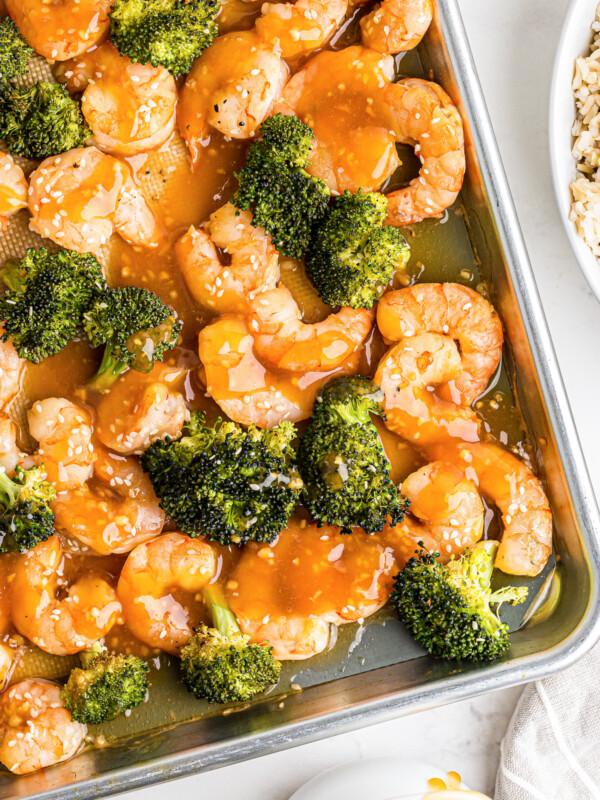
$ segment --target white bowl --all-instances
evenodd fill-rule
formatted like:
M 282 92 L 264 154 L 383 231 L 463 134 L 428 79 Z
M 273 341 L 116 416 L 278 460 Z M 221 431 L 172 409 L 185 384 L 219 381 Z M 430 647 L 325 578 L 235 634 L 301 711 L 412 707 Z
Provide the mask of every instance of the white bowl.
M 595 18 L 598 0 L 572 0 L 564 22 L 555 58 L 550 97 L 549 139 L 551 166 L 555 192 L 561 218 L 574 253 L 588 283 L 596 297 L 600 302 L 600 263 L 577 233 L 575 225 L 569 218 L 571 202 L 570 184 L 577 176 L 575 161 L 571 153 L 573 139 L 571 132 L 576 110 L 571 88 L 576 57 L 588 54 L 592 36 L 591 25 Z

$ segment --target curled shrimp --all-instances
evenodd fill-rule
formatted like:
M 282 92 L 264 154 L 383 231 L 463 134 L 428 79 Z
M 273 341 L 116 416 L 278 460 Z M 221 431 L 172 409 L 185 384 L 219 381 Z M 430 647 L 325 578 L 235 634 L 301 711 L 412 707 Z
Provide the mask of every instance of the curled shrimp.
M 387 602 L 396 569 L 392 549 L 377 536 L 370 536 L 356 529 L 351 537 L 342 535 L 337 527 L 308 525 L 305 521 L 293 520 L 272 545 L 248 544 L 227 582 L 228 601 L 243 631 L 256 642 L 266 641 L 274 647 L 276 657 L 283 659 L 308 658 L 328 646 L 328 624 L 339 625 L 365 618 L 374 613 Z
M 378 328 L 386 340 L 399 341 L 380 361 L 374 378 L 385 394 L 386 425 L 393 431 L 409 441 L 423 445 L 451 437 L 475 442 L 479 437 L 479 422 L 470 404 L 484 391 L 501 358 L 503 337 L 501 323 L 494 309 L 481 295 L 459 284 L 419 284 L 401 290 L 389 292 L 379 303 L 377 314 Z
M 63 705 L 60 686 L 43 679 L 27 679 L 12 685 L 0 698 L 0 760 L 13 774 L 24 775 L 69 759 L 82 748 L 87 731 L 86 726 L 73 720 L 70 713 Z
M 68 80 L 68 86 L 83 93 L 81 100 L 83 114 L 93 133 L 93 142 L 100 150 L 117 155 L 129 156 L 159 148 L 171 135 L 175 128 L 177 89 L 173 76 L 163 67 L 135 63 L 125 56 L 121 56 L 112 43 L 107 43 L 63 66 L 64 75 Z
M 160 228 L 142 192 L 136 185 L 128 165 L 94 147 L 75 149 L 47 159 L 31 174 L 30 181 L 29 208 L 31 213 L 30 230 L 64 247 L 80 252 L 94 252 L 107 243 L 114 232 L 130 243 L 148 247 L 157 246 L 161 238 Z
M 81 486 L 91 477 L 95 456 L 92 440 L 92 423 L 90 415 L 86 410 L 64 398 L 47 398 L 36 402 L 28 412 L 29 429 L 32 437 L 38 441 L 38 449 L 35 455 L 36 462 L 44 465 L 48 479 L 59 492 Z
M 169 436 L 173 438 L 178 436 L 189 416 L 183 395 L 175 388 L 185 374 L 184 370 L 158 363 L 148 374 L 130 370 L 120 377 L 106 394 L 102 395 L 97 403 L 96 435 L 102 444 L 119 453 L 125 455 L 143 452 L 153 441 Z
M 89 648 L 112 628 L 120 614 L 121 606 L 114 589 L 101 575 L 88 571 L 78 577 L 66 588 L 67 583 L 65 556 L 59 536 L 54 535 L 17 559 L 11 591 L 12 597 L 11 612 L 13 622 L 18 632 L 46 652 L 55 655 L 64 655 L 77 653 Z
M 279 258 L 270 238 L 263 229 L 252 225 L 252 215 L 250 211 L 238 211 L 229 203 L 213 213 L 204 229 L 197 229 L 192 226 L 176 243 L 175 250 L 177 261 L 189 291 L 196 302 L 219 313 L 246 312 L 248 302 L 256 294 L 267 289 L 275 288 L 279 279 Z M 229 256 L 230 263 L 223 265 L 217 251 L 217 247 Z
M 383 90 L 394 77 L 394 58 L 360 46 L 352 46 L 336 52 L 324 51 L 311 58 L 306 65 L 291 77 L 273 108 L 274 113 L 294 114 L 313 129 L 316 139 L 310 158 L 308 171 L 326 182 L 332 192 L 339 194 L 345 191 L 376 190 L 392 175 L 400 163 L 396 148 L 396 136 L 388 121 L 389 111 L 385 108 Z
M 503 532 L 495 563 L 496 567 L 508 574 L 534 576 L 540 573 L 548 561 L 552 547 L 552 515 L 547 497 L 541 483 L 528 466 L 516 456 L 493 443 L 476 442 L 440 444 L 427 449 L 429 454 L 455 462 L 464 472 L 466 476 L 475 482 L 480 493 L 496 505 L 502 514 Z
M 19 392 L 20 392 L 24 368 L 26 364 L 25 360 L 20 358 L 11 341 L 6 342 L 0 341 L 0 409 L 6 409 Z M 0 322 L 0 338 L 2 335 L 5 327 Z
M 154 540 L 137 546 L 128 556 L 119 578 L 118 591 L 123 607 L 124 619 L 130 631 L 142 642 L 165 651 L 176 654 L 193 633 L 193 624 L 190 611 L 180 600 L 181 593 L 190 594 L 190 602 L 217 573 L 217 558 L 213 549 L 204 541 L 176 533 L 167 533 Z
M 388 195 L 388 224 L 399 226 L 415 223 L 427 218 L 439 218 L 455 200 L 462 186 L 465 170 L 465 160 L 463 126 L 460 114 L 445 91 L 437 83 L 411 78 L 386 86 L 383 91 L 383 100 L 389 114 L 389 123 L 398 141 L 413 145 L 422 165 L 418 177 L 412 180 L 408 186 Z
M 10 475 L 13 473 L 17 465 L 22 461 L 23 455 L 20 451 L 17 442 L 17 428 L 14 422 L 5 414 L 0 411 L 0 470 L 5 472 Z
M 484 531 L 484 508 L 476 484 L 465 476 L 463 471 L 450 462 L 436 461 L 426 465 L 407 477 L 402 484 L 402 492 L 410 501 L 409 511 L 402 522 L 394 526 L 386 526 L 381 538 L 393 548 L 395 557 L 400 568 L 421 549 L 420 544 L 429 552 L 438 552 L 440 563 L 446 563 L 480 540 Z
M 373 11 L 361 19 L 362 42 L 368 47 L 380 52 L 393 54 L 407 51 L 415 48 L 420 42 L 430 26 L 433 15 L 433 5 L 432 0 L 383 0 Z
M 5 0 L 6 9 L 32 48 L 39 54 L 52 61 L 63 61 L 81 54 L 100 42 L 108 34 L 109 24 L 108 14 L 113 0 L 25 0 Z
M 345 18 L 348 5 L 348 0 L 297 0 L 297 2 L 263 4 L 262 16 L 256 20 L 255 29 L 260 38 L 278 52 L 285 59 L 292 58 L 321 47 L 334 33 Z
M 111 553 L 127 553 L 139 544 L 154 538 L 161 533 L 165 520 L 165 516 L 154 493 L 151 482 L 141 468 L 137 459 L 117 456 L 97 447 L 93 477 L 83 486 L 58 494 L 52 505 L 56 528 L 86 545 L 99 555 L 107 555 Z
M 27 202 L 28 184 L 22 169 L 14 162 L 10 155 L 0 152 L 0 232 L 5 229 L 8 223 L 8 219 L 22 209 L 27 208 Z
M 289 75 L 288 67 L 271 46 L 265 44 L 253 31 L 240 31 L 219 36 L 213 43 L 195 62 L 181 92 L 177 117 L 179 132 L 189 149 L 193 168 L 197 167 L 203 147 L 209 137 L 211 129 L 218 131 L 228 138 L 243 139 L 252 138 L 270 112 L 274 102 L 278 98 Z
M 234 316 L 224 316 L 202 330 L 199 337 L 199 355 L 208 393 L 230 419 L 245 425 L 254 424 L 263 428 L 273 428 L 283 420 L 296 422 L 310 417 L 318 389 L 334 374 L 351 374 L 357 370 L 359 354 L 354 353 L 342 366 L 327 372 L 310 372 L 303 375 L 281 374 L 264 366 L 254 353 L 254 338 L 245 319 Z
M 339 366 L 361 347 L 371 331 L 373 322 L 372 314 L 366 309 L 343 308 L 320 322 L 309 324 L 302 321 L 300 310 L 290 291 L 284 285 L 260 294 L 250 302 L 250 328 L 253 332 L 255 349 L 260 359 L 275 368 L 298 372 L 331 370 Z

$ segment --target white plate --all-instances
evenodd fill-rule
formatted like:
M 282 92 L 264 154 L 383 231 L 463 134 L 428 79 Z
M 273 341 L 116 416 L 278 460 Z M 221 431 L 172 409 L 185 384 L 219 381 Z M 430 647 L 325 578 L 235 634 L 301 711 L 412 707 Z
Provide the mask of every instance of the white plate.
M 290 800 L 364 800 L 422 800 L 424 794 L 431 790 L 428 786 L 428 781 L 433 778 L 446 779 L 446 774 L 438 768 L 425 762 L 386 757 L 382 758 L 367 759 L 338 766 L 316 776 L 295 793 Z
M 600 301 L 600 264 L 583 240 L 577 234 L 575 224 L 569 220 L 571 197 L 569 185 L 577 176 L 574 160 L 571 153 L 572 145 L 571 129 L 575 118 L 575 103 L 571 89 L 575 59 L 588 53 L 592 37 L 591 25 L 595 18 L 598 0 L 572 0 L 564 22 L 554 64 L 550 100 L 549 139 L 551 165 L 555 191 L 560 214 L 575 256 L 596 298 Z

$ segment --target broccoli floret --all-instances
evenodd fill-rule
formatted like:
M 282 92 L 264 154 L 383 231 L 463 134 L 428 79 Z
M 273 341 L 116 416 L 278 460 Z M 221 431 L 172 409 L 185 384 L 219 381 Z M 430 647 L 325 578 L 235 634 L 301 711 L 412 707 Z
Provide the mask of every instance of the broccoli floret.
M 19 356 L 35 363 L 59 352 L 77 335 L 82 325 L 83 314 L 97 293 L 103 291 L 105 284 L 100 265 L 93 255 L 64 250 L 52 254 L 43 248 L 37 251 L 31 247 L 22 260 L 11 259 L 0 272 L 0 279 L 7 287 L 4 295 L 0 300 L 0 320 L 4 322 L 3 342 L 12 339 Z
M 145 699 L 148 689 L 148 666 L 145 661 L 132 655 L 114 654 L 95 646 L 92 650 L 81 655 L 83 668 L 73 668 L 67 682 L 61 693 L 62 700 L 74 720 L 86 724 L 101 724 L 113 719 L 122 713 L 137 706 Z
M 211 605 L 215 629 L 202 625 L 181 649 L 181 660 L 180 664 L 182 681 L 197 698 L 213 703 L 228 703 L 248 701 L 279 681 L 281 663 L 274 658 L 272 649 L 269 645 L 249 644 L 249 637 L 241 634 L 235 618 L 221 597 L 215 598 L 207 592 L 207 598 Z
M 93 347 L 105 346 L 102 362 L 96 375 L 89 385 L 97 391 L 106 391 L 122 372 L 129 367 L 140 372 L 149 372 L 157 361 L 162 361 L 167 351 L 176 346 L 181 328 L 181 323 L 175 320 L 172 309 L 164 303 L 151 291 L 133 286 L 121 288 L 109 288 L 96 298 L 84 315 L 83 327 Z
M 34 52 L 21 35 L 16 25 L 10 17 L 0 18 L 0 86 L 4 86 L 10 81 L 27 73 L 29 59 Z
M 25 552 L 33 548 L 39 543 L 47 540 L 54 532 L 54 515 L 49 505 L 55 494 L 54 488 L 46 479 L 46 473 L 42 467 L 33 467 L 26 470 L 17 466 L 14 478 L 10 479 L 4 471 L 0 471 L 0 552 Z
M 351 533 L 353 527 L 361 527 L 368 533 L 379 532 L 387 521 L 393 524 L 401 522 L 408 506 L 408 501 L 390 479 L 390 466 L 377 431 L 370 414 L 382 415 L 383 392 L 369 379 L 357 376 L 353 378 L 338 378 L 327 384 L 315 402 L 312 421 L 300 441 L 298 452 L 298 468 L 304 483 L 303 502 L 319 525 L 336 525 L 342 527 L 342 533 Z
M 232 201 L 240 210 L 252 209 L 253 225 L 263 227 L 271 236 L 275 247 L 284 256 L 301 259 L 308 246 L 313 225 L 322 219 L 327 209 L 330 195 L 325 182 L 308 174 L 306 170 L 310 148 L 315 137 L 313 131 L 296 117 L 277 114 L 264 122 L 261 128 L 261 140 L 251 145 L 245 166 L 237 176 L 239 183 L 239 188 Z
M 383 225 L 387 215 L 387 198 L 380 193 L 359 191 L 356 195 L 348 192 L 337 198 L 322 222 L 316 227 L 306 257 L 307 273 L 324 302 L 332 306 L 343 306 L 371 308 L 379 299 L 396 272 L 404 266 L 408 260 L 410 252 L 407 242 L 398 228 Z
M 142 467 L 149 475 L 162 507 L 182 531 L 192 536 L 205 535 L 222 545 L 233 543 L 240 545 L 250 541 L 270 542 L 279 534 L 296 508 L 302 484 L 295 465 L 295 452 L 291 445 L 297 431 L 292 423 L 284 422 L 269 432 L 252 425 L 246 430 L 234 422 L 217 421 L 213 427 L 206 426 L 202 413 L 194 413 L 181 438 L 154 442 L 141 458 Z
M 191 70 L 194 61 L 212 43 L 218 32 L 216 18 L 221 0 L 116 0 L 110 13 L 110 33 L 112 41 L 122 55 L 128 56 L 132 61 L 157 67 L 161 65 L 177 76 L 185 74 Z
M 92 134 L 83 117 L 79 103 L 71 97 L 65 87 L 57 83 L 39 81 L 30 88 L 19 88 L 11 84 L 3 88 L 0 97 L 0 138 L 4 139 L 11 153 L 35 159 L 44 159 L 84 145 Z
M 506 587 L 492 593 L 491 581 L 497 542 L 487 541 L 478 544 L 460 558 L 443 566 L 435 559 L 440 555 L 421 552 L 418 557 L 413 557 L 396 577 L 391 599 L 412 637 L 433 656 L 451 660 L 488 661 L 500 657 L 510 646 L 509 628 L 490 607 L 502 603 L 517 604 L 526 600 L 527 587 Z

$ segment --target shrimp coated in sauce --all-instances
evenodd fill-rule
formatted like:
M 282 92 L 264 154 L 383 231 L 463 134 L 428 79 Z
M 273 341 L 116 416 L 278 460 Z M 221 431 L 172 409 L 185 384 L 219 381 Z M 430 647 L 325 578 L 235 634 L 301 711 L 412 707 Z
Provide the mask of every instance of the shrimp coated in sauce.
M 150 542 L 139 545 L 129 554 L 119 578 L 118 591 L 123 607 L 123 614 L 128 628 L 139 640 L 150 646 L 175 654 L 193 633 L 190 611 L 180 600 L 182 593 L 191 595 L 191 600 L 216 576 L 218 564 L 214 549 L 207 542 L 177 533 L 166 533 Z M 172 593 L 177 591 L 177 599 Z
M 154 440 L 178 436 L 189 416 L 183 395 L 175 388 L 186 374 L 184 370 L 158 362 L 148 374 L 130 370 L 119 377 L 108 392 L 100 396 L 96 405 L 97 411 L 96 434 L 102 444 L 119 453 L 125 455 L 143 452 Z
M 77 653 L 87 649 L 108 633 L 119 617 L 121 608 L 116 592 L 102 575 L 87 571 L 70 582 L 67 577 L 65 556 L 59 536 L 55 535 L 16 559 L 11 592 L 12 597 L 11 610 L 12 619 L 17 631 L 46 652 L 55 655 L 64 655 Z
M 177 120 L 180 134 L 190 150 L 192 166 L 197 167 L 212 128 L 233 139 L 247 139 L 255 136 L 257 129 L 269 114 L 275 101 L 280 95 L 289 74 L 288 67 L 271 46 L 263 43 L 253 30 L 225 34 L 217 39 L 194 63 L 181 92 Z
M 27 207 L 28 184 L 22 169 L 14 162 L 10 155 L 0 152 L 0 232 L 4 230 L 8 223 L 8 219 L 19 211 Z
M 17 428 L 14 422 L 5 414 L 0 411 L 0 471 L 3 471 L 9 475 L 12 475 L 17 465 L 22 462 L 23 456 L 17 444 Z
M 378 328 L 386 340 L 399 341 L 380 361 L 374 378 L 385 394 L 386 426 L 408 441 L 421 445 L 451 438 L 474 441 L 479 439 L 479 424 L 477 416 L 470 406 L 485 389 L 501 358 L 503 338 L 501 324 L 493 307 L 480 295 L 468 288 L 457 284 L 418 284 L 406 289 L 390 292 L 380 301 L 377 313 Z
M 26 365 L 26 361 L 20 358 L 11 341 L 6 342 L 0 341 L 0 410 L 6 409 L 20 391 L 21 387 L 23 372 Z M 0 336 L 4 331 L 4 326 L 0 322 Z
M 310 324 L 302 321 L 300 310 L 290 291 L 283 285 L 261 293 L 250 304 L 250 328 L 253 333 L 255 349 L 260 359 L 275 368 L 296 372 L 317 371 L 326 371 L 337 368 L 352 355 L 365 341 L 372 329 L 373 319 L 371 312 L 366 309 L 343 308 L 320 322 Z
M 427 464 L 407 477 L 402 484 L 402 494 L 410 500 L 409 511 L 402 522 L 394 526 L 386 526 L 381 538 L 392 547 L 399 567 L 403 568 L 407 561 L 423 548 L 429 552 L 438 552 L 440 563 L 447 563 L 450 559 L 460 556 L 466 548 L 472 547 L 483 535 L 485 510 L 475 483 L 466 477 L 462 470 L 450 462 L 438 461 Z
M 275 3 L 264 3 L 261 16 L 255 22 L 255 30 L 262 40 L 268 44 L 285 59 L 293 58 L 321 47 L 333 34 L 345 18 L 348 5 L 347 0 L 297 0 L 297 2 Z
M 80 252 L 96 252 L 109 241 L 115 231 L 127 242 L 147 247 L 156 247 L 162 239 L 162 231 L 142 191 L 135 185 L 129 165 L 93 147 L 75 149 L 47 159 L 31 174 L 30 181 L 29 208 L 31 213 L 30 230 L 55 242 L 60 246 Z
M 364 45 L 377 51 L 385 53 L 399 53 L 413 49 L 418 45 L 427 31 L 431 23 L 433 15 L 433 5 L 432 0 L 383 0 L 374 10 L 361 19 L 360 26 Z
M 413 145 L 422 165 L 418 177 L 412 180 L 408 186 L 388 195 L 388 224 L 399 226 L 409 225 L 427 218 L 439 218 L 455 200 L 462 186 L 465 170 L 464 138 L 462 120 L 458 111 L 445 91 L 437 83 L 411 78 L 386 86 L 383 91 L 383 101 L 388 112 L 389 124 L 395 135 L 397 141 Z
M 109 25 L 108 13 L 113 0 L 36 0 L 5 0 L 6 9 L 17 25 L 21 33 L 37 53 L 52 61 L 63 61 L 81 54 L 104 39 L 108 33 Z
M 64 398 L 48 398 L 35 402 L 28 413 L 28 422 L 31 436 L 38 441 L 38 449 L 35 455 L 36 463 L 43 464 L 49 480 L 55 487 L 58 492 L 83 485 L 92 474 L 95 455 L 92 440 L 92 423 L 90 415 L 86 410 Z
M 547 497 L 541 483 L 528 466 L 516 456 L 492 442 L 438 444 L 427 449 L 428 454 L 452 461 L 460 467 L 468 478 L 475 482 L 480 493 L 496 505 L 502 514 L 503 532 L 495 562 L 495 566 L 508 574 L 534 576 L 542 571 L 548 560 L 552 547 L 552 514 Z
M 28 679 L 12 685 L 0 697 L 0 761 L 14 774 L 23 775 L 69 759 L 82 748 L 87 731 L 86 726 L 73 720 L 70 713 L 64 706 L 60 695 L 61 686 L 42 679 Z
M 268 289 L 274 289 L 279 279 L 279 256 L 264 228 L 252 226 L 252 215 L 250 211 L 237 211 L 230 202 L 211 214 L 209 223 L 202 229 L 191 228 L 176 242 L 175 251 L 177 261 L 189 291 L 196 302 L 221 314 L 245 312 L 249 301 L 258 293 Z M 223 266 L 216 247 L 229 256 L 230 263 Z
M 246 546 L 227 583 L 227 599 L 243 631 L 255 642 L 269 641 L 278 659 L 295 659 L 308 658 L 325 649 L 329 641 L 328 628 L 330 623 L 338 625 L 362 619 L 374 613 L 386 603 L 392 586 L 396 565 L 392 550 L 379 536 L 371 536 L 355 529 L 352 536 L 342 535 L 338 528 L 292 520 L 272 545 L 252 544 Z
M 83 486 L 58 494 L 52 505 L 57 530 L 64 532 L 90 548 L 99 555 L 107 555 L 111 553 L 127 553 L 139 544 L 154 538 L 161 533 L 165 520 L 165 516 L 154 493 L 151 482 L 135 458 L 124 458 L 97 447 L 93 477 Z
M 122 56 L 110 42 L 78 59 L 69 82 L 85 89 L 81 101 L 83 114 L 93 133 L 94 144 L 105 152 L 123 156 L 130 156 L 158 148 L 168 140 L 175 128 L 177 89 L 173 76 L 163 67 L 134 63 L 128 57 Z

